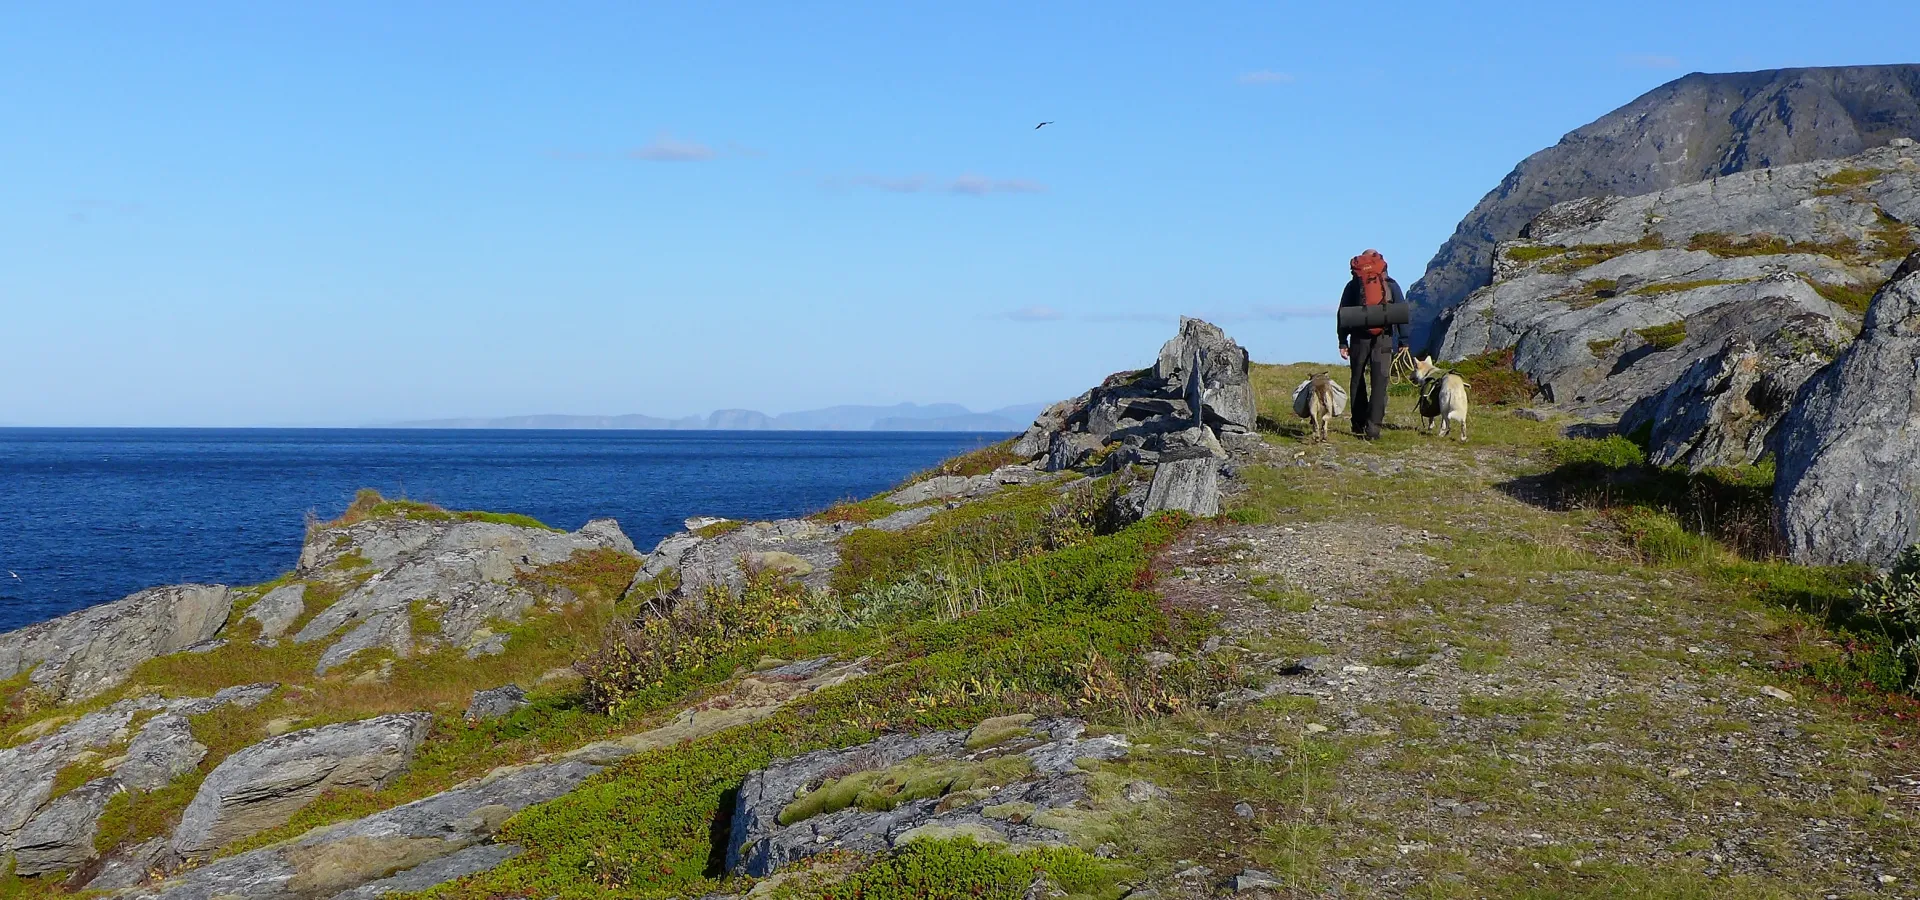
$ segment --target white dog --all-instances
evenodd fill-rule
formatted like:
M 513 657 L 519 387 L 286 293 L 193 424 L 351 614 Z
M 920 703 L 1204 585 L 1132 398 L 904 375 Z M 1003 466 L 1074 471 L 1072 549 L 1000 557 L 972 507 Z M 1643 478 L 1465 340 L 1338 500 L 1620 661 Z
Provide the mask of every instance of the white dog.
M 1422 419 L 1422 431 L 1432 432 L 1437 418 L 1441 437 L 1448 437 L 1450 423 L 1458 422 L 1459 427 L 1459 440 L 1467 441 L 1468 383 L 1458 375 L 1436 368 L 1430 356 L 1415 360 L 1414 379 L 1419 388 L 1418 412 Z

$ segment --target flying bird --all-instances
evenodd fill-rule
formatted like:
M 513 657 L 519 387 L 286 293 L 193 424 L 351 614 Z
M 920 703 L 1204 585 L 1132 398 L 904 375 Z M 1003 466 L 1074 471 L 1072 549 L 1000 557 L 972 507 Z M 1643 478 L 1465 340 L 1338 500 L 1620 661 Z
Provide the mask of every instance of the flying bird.
M 1053 121 L 1044 121 L 1035 126 L 1035 131 L 1047 125 L 1053 124 Z

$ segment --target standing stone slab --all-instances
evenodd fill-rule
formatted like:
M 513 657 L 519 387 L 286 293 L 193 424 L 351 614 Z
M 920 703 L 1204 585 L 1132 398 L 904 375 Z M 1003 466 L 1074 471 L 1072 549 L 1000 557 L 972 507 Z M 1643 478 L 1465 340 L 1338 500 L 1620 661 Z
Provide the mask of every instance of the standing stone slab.
M 1219 461 L 1211 456 L 1199 456 L 1185 459 L 1163 460 L 1155 467 L 1153 480 L 1149 488 L 1144 510 L 1145 515 L 1165 510 L 1178 510 L 1202 517 L 1216 516 L 1220 512 L 1218 479 Z
M 418 746 L 426 738 L 431 717 L 424 713 L 388 715 L 291 733 L 263 741 L 229 756 L 209 774 L 185 812 L 172 840 L 175 850 L 186 856 L 208 853 L 230 842 L 283 824 L 325 791 L 339 789 L 380 789 L 407 769 Z
M 1891 564 L 1903 548 L 1920 540 L 1920 252 L 1909 256 L 1871 302 L 1861 334 L 1832 364 L 1809 379 L 1779 428 L 1777 440 L 1778 470 L 1774 496 L 1782 535 L 1794 560 L 1813 564 L 1860 561 L 1883 567 Z

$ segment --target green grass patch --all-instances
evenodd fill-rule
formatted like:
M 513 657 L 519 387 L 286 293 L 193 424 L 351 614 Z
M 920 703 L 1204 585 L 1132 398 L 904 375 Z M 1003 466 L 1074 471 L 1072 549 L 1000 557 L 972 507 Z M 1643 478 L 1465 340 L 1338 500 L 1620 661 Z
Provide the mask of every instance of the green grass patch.
M 1477 404 L 1502 405 L 1528 402 L 1538 391 L 1538 386 L 1531 378 L 1514 368 L 1514 349 L 1508 348 L 1475 355 L 1462 360 L 1453 366 L 1453 372 L 1468 382 L 1470 398 Z
M 1830 284 L 1809 279 L 1808 284 L 1822 297 L 1856 316 L 1864 316 L 1872 298 L 1877 291 L 1877 287 L 1856 283 Z
M 863 500 L 849 500 L 841 502 L 808 516 L 809 520 L 825 523 L 837 523 L 866 524 L 899 511 L 904 508 L 890 502 L 883 495 Z
M 1588 342 L 1588 346 L 1591 353 L 1597 358 L 1604 358 L 1611 350 L 1614 346 L 1618 345 L 1620 339 L 1614 338 L 1615 339 L 1594 340 Z
M 748 524 L 743 520 L 727 519 L 717 522 L 710 523 L 694 530 L 695 535 L 708 539 L 717 538 L 744 528 Z
M 1069 900 L 1110 900 L 1126 893 L 1115 884 L 1129 873 L 1124 867 L 1073 848 L 1037 847 L 1017 850 L 991 844 L 983 844 L 965 837 L 956 839 L 912 841 L 895 854 L 870 865 L 838 883 L 809 883 L 806 877 L 774 889 L 772 900 L 1023 900 L 1036 880 L 1049 881 Z
M 988 474 L 1004 466 L 1025 463 L 1025 459 L 1014 454 L 1011 449 L 1015 439 L 1008 439 L 954 456 L 931 468 L 915 473 L 899 486 L 903 487 L 938 476 L 953 476 L 970 477 Z
M 776 819 L 784 826 L 852 807 L 870 811 L 886 811 L 916 800 L 941 798 L 949 794 L 984 787 L 999 787 L 1019 781 L 1031 772 L 1031 765 L 1024 756 L 1001 756 L 978 761 L 911 759 L 885 769 L 865 771 L 829 780 L 784 807 Z
M 1684 319 L 1673 322 L 1638 329 L 1634 331 L 1657 350 L 1667 350 L 1679 345 L 1687 337 L 1687 329 Z
M 1871 168 L 1860 168 L 1848 167 L 1821 178 L 1822 186 L 1814 191 L 1815 195 L 1826 196 L 1844 194 L 1877 181 L 1886 174 L 1886 170 Z
M 1664 294 L 1684 292 L 1703 288 L 1724 285 L 1746 283 L 1752 279 L 1700 279 L 1702 280 L 1679 281 L 1654 284 L 1636 288 L 1630 293 L 1641 296 L 1656 296 Z
M 484 511 L 458 511 L 448 510 L 433 504 L 405 499 L 388 499 L 372 488 L 362 488 L 347 509 L 336 519 L 311 526 L 309 530 L 345 527 L 365 520 L 385 518 L 403 518 L 421 521 L 452 522 L 486 522 L 555 531 L 559 531 L 531 517 L 519 514 Z
M 1746 235 L 1734 235 L 1723 232 L 1703 232 L 1694 234 L 1689 240 L 1688 249 L 1707 252 L 1722 258 L 1768 255 L 1797 254 L 1823 255 L 1839 259 L 1854 259 L 1861 255 L 1860 243 L 1852 238 L 1840 238 L 1829 241 L 1802 241 L 1790 242 L 1779 236 L 1762 233 Z
M 1658 232 L 1647 232 L 1640 240 L 1630 242 L 1578 245 L 1566 248 L 1565 252 L 1541 265 L 1541 271 L 1553 274 L 1570 274 L 1631 253 L 1663 249 L 1666 243 Z

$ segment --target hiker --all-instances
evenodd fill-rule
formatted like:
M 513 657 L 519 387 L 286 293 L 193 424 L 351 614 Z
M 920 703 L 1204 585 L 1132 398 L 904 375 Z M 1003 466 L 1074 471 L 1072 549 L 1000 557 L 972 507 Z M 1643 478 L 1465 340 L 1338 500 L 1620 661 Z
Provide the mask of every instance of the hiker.
M 1400 325 L 1393 325 L 1352 331 L 1339 330 L 1340 356 L 1351 364 L 1350 401 L 1353 433 L 1369 440 L 1378 440 L 1384 422 L 1388 393 L 1390 364 L 1396 348 L 1403 343 Z M 1344 290 L 1340 302 L 1340 307 L 1365 306 L 1405 302 L 1400 285 L 1387 275 L 1387 262 L 1377 250 L 1369 249 L 1350 261 L 1351 278 Z

